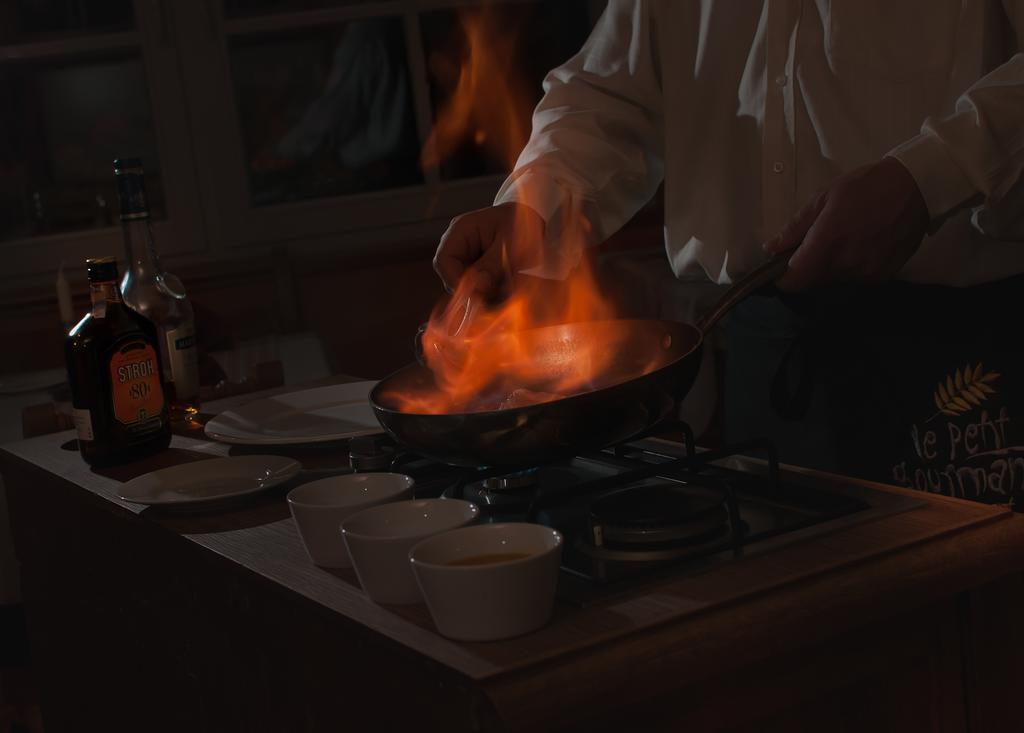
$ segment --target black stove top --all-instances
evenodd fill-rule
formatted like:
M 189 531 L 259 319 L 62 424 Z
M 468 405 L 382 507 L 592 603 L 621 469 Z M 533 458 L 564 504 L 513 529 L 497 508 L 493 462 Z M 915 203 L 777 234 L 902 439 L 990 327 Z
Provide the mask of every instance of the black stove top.
M 911 508 L 921 502 L 904 495 L 874 490 L 852 480 L 780 469 L 772 446 L 760 442 L 711 452 L 695 450 L 688 428 L 680 424 L 669 427 L 684 436 L 683 442 L 647 438 L 551 464 L 514 471 L 456 468 L 401 452 L 383 436 L 352 441 L 352 464 L 358 470 L 395 470 L 416 478 L 416 495 L 468 499 L 480 507 L 483 521 L 532 521 L 559 529 L 565 539 L 559 595 L 579 603 L 631 590 L 640 584 L 700 571 L 736 558 L 829 532 L 847 524 Z

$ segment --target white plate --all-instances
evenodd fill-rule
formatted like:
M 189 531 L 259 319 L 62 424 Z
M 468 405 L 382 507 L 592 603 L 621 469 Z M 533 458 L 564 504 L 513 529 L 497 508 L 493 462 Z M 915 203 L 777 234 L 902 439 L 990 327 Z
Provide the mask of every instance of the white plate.
M 258 492 L 284 483 L 299 473 L 302 464 L 290 458 L 265 455 L 250 455 L 197 461 L 161 469 L 135 478 L 122 485 L 119 494 L 121 499 L 135 503 L 153 505 L 184 504 L 217 500 Z
M 64 368 L 44 370 L 14 375 L 6 375 L 0 378 L 0 394 L 7 395 L 20 394 L 46 390 L 59 386 L 65 382 L 68 374 Z
M 212 439 L 236 445 L 285 445 L 327 442 L 378 433 L 382 430 L 369 403 L 369 394 L 376 382 L 369 381 L 328 386 L 288 393 L 254 401 L 235 409 L 223 412 L 205 425 L 205 434 Z

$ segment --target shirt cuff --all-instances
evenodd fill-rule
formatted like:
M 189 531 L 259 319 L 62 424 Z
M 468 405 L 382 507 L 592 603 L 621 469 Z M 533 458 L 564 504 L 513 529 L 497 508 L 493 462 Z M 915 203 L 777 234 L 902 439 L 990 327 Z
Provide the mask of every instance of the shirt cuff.
M 550 225 L 555 218 L 567 196 L 567 190 L 558 184 L 549 176 L 527 168 L 511 174 L 502 185 L 495 198 L 494 205 L 512 202 L 526 205 L 540 215 L 546 225 Z
M 967 177 L 949 154 L 944 143 L 932 134 L 924 132 L 892 149 L 886 156 L 897 160 L 912 174 L 926 204 L 930 218 L 934 222 L 968 201 L 977 194 L 977 189 Z
M 594 243 L 588 235 L 592 230 L 580 231 L 581 236 L 564 237 L 564 227 L 569 223 L 563 219 L 581 215 L 585 221 L 592 221 L 592 203 L 579 195 L 574 195 L 571 189 L 558 181 L 544 169 L 523 168 L 509 176 L 498 191 L 493 205 L 514 202 L 532 209 L 543 219 L 545 226 L 544 244 L 546 253 L 540 265 L 522 272 L 528 275 L 546 279 L 561 280 L 566 278 L 582 257 L 583 247 Z

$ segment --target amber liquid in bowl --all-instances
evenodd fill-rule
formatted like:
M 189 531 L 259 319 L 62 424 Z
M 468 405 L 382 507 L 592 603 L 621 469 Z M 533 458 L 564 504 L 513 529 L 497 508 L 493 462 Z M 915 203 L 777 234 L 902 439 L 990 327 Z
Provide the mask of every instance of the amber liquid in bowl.
M 454 566 L 470 566 L 487 565 L 500 563 L 523 559 L 529 557 L 531 553 L 490 553 L 459 558 L 448 562 L 445 565 Z

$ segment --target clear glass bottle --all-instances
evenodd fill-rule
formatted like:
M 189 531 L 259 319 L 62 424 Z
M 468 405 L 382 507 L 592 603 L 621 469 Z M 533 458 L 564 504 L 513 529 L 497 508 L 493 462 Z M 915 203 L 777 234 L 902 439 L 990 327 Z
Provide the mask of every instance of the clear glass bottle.
M 114 162 L 120 202 L 120 212 L 127 262 L 120 289 L 125 303 L 156 325 L 164 378 L 164 385 L 172 420 L 187 420 L 199 412 L 199 386 L 198 363 L 193 310 L 179 278 L 163 271 L 156 251 L 145 193 L 142 164 L 138 158 L 120 158 Z

